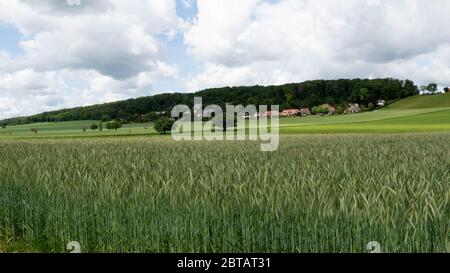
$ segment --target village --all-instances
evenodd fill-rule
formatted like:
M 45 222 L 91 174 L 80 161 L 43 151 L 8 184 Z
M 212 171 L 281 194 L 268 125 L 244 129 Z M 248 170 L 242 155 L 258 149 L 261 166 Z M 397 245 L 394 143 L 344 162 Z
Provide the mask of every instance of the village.
M 350 103 L 345 107 L 335 107 L 330 104 L 326 103 L 312 108 L 292 108 L 286 109 L 282 111 L 268 111 L 264 113 L 260 114 L 255 114 L 254 117 L 274 117 L 276 116 L 284 118 L 291 117 L 297 117 L 313 115 L 319 115 L 321 116 L 339 114 L 354 114 L 359 113 L 365 111 L 361 105 L 357 103 Z M 450 87 L 443 87 L 443 91 L 439 92 L 436 84 L 431 83 L 427 86 L 421 86 L 419 95 L 433 95 L 443 93 L 450 93 Z M 386 106 L 387 102 L 383 99 L 379 99 L 376 103 L 367 108 L 376 110 Z M 249 118 L 248 115 L 243 118 Z
M 286 109 L 282 111 L 268 111 L 264 113 L 256 114 L 252 117 L 280 117 L 284 118 L 291 117 L 297 117 L 313 115 L 319 115 L 321 116 L 339 114 L 354 114 L 362 112 L 363 108 L 357 103 L 350 103 L 345 107 L 340 109 L 330 104 L 324 104 L 311 108 L 299 108 L 301 109 L 294 108 Z M 381 99 L 377 101 L 376 106 L 370 107 L 373 109 L 378 109 L 383 107 L 387 104 L 385 100 Z M 249 118 L 248 115 L 243 118 Z

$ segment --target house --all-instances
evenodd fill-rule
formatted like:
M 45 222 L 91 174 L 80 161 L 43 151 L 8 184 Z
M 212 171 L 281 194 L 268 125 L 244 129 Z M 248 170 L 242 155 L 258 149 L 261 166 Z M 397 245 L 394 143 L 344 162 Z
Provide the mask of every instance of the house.
M 384 100 L 378 100 L 377 102 L 377 106 L 380 106 L 381 107 L 386 105 L 386 101 Z
M 270 111 L 266 112 L 263 114 L 261 115 L 264 117 L 280 116 L 280 112 L 278 111 Z
M 352 104 L 349 104 L 347 109 L 346 112 L 347 113 L 353 114 L 354 113 L 359 113 L 361 110 L 359 104 L 355 103 L 350 103 Z
M 240 117 L 243 119 L 256 119 L 260 117 L 260 114 L 258 113 L 248 113 Z
M 301 115 L 301 111 L 298 109 L 286 109 L 288 110 L 284 110 L 281 114 L 282 117 L 289 117 Z
M 311 112 L 309 108 L 303 108 L 301 109 L 300 110 L 300 114 L 303 116 L 312 114 L 311 113 Z

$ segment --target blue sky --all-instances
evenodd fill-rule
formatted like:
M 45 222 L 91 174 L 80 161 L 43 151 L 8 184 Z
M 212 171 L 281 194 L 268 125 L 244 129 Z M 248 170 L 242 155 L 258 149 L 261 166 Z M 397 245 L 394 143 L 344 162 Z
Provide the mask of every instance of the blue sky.
M 15 27 L 15 26 L 10 24 L 4 23 L 0 23 L 0 38 L 1 36 L 0 50 L 7 52 L 13 56 L 16 56 L 23 53 L 23 51 L 20 47 L 19 44 L 22 35 L 20 33 Z
M 0 0 L 0 118 L 24 115 L 68 107 L 87 105 L 167 92 L 192 92 L 207 88 L 224 86 L 281 84 L 316 79 L 393 77 L 412 80 L 419 84 L 435 82 L 441 87 L 450 85 L 450 29 L 448 25 L 449 0 L 401 0 L 150 0 L 82 0 L 81 6 L 68 6 L 61 0 Z

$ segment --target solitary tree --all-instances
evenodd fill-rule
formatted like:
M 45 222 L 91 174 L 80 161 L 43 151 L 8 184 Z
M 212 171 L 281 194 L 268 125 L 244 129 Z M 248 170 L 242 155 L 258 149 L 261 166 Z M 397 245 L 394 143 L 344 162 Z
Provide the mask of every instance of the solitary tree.
M 2 129 L 6 129 L 7 125 L 4 123 L 2 124 L 1 125 Z
M 120 122 L 115 121 L 111 121 L 106 124 L 106 129 L 110 130 L 114 130 L 116 131 L 123 126 L 122 125 Z
M 88 128 L 84 127 L 82 129 L 83 133 L 85 133 L 87 129 Z
M 449 88 L 447 87 L 445 87 L 444 90 L 444 92 L 448 93 L 449 92 Z
M 102 132 L 103 130 L 103 123 L 99 123 L 99 131 Z
M 166 133 L 171 131 L 174 124 L 174 120 L 170 118 L 166 117 L 164 117 L 159 119 L 155 122 L 155 123 L 154 127 L 156 131 L 162 134 L 166 134 Z
M 38 134 L 38 128 L 32 128 L 30 129 L 34 134 Z
M 119 121 L 114 121 L 113 124 L 113 129 L 116 131 L 121 128 L 122 128 L 122 123 L 118 122 Z
M 427 86 L 420 86 L 420 88 L 419 88 L 422 93 L 425 93 L 423 92 L 427 91 Z
M 91 128 L 91 130 L 95 131 L 100 127 L 95 123 L 93 123 L 90 128 Z
M 438 85 L 435 83 L 430 83 L 426 88 L 426 90 L 433 94 L 437 92 L 438 90 Z

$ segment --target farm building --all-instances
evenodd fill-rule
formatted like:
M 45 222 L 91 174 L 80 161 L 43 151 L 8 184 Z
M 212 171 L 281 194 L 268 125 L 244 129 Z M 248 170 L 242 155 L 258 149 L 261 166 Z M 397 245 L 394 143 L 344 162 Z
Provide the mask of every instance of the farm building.
M 355 103 L 351 103 L 353 104 L 349 104 L 347 109 L 346 112 L 347 113 L 353 114 L 354 113 L 359 113 L 361 110 L 359 104 Z
M 300 114 L 304 116 L 305 115 L 310 115 L 311 113 L 310 109 L 308 108 L 303 108 L 301 109 L 300 110 Z
M 244 119 L 259 118 L 261 115 L 259 113 L 255 113 L 251 114 L 247 114 L 240 117 Z
M 284 110 L 281 114 L 282 117 L 289 117 L 301 115 L 301 110 L 297 109 L 286 109 L 288 110 Z
M 278 111 L 269 111 L 265 113 L 261 116 L 265 117 L 280 116 L 280 112 Z

